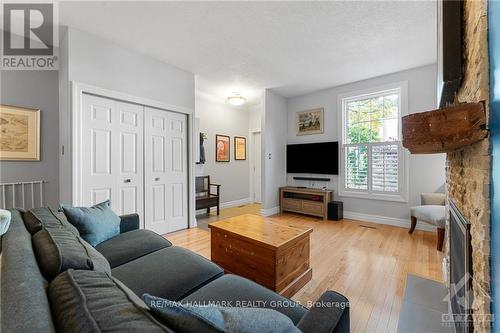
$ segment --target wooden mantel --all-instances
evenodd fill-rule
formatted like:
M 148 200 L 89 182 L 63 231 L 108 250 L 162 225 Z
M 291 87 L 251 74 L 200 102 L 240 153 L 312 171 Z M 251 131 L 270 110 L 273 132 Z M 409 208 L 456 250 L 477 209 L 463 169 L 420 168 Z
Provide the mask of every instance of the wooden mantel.
M 411 153 L 418 154 L 423 154 L 442 153 L 452 151 L 470 145 L 487 137 L 489 132 L 486 128 L 486 114 L 484 103 L 466 103 L 457 105 L 452 107 L 444 108 L 426 112 L 412 114 L 402 118 L 403 146 L 408 149 Z

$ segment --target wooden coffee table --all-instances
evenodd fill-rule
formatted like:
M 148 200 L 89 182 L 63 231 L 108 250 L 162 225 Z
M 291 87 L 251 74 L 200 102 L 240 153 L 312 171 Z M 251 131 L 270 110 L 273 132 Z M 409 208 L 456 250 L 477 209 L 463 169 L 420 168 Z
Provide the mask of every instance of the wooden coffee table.
M 228 272 L 248 278 L 287 297 L 292 296 L 312 278 L 312 270 L 310 266 L 310 234 L 313 229 L 294 226 L 289 226 L 277 223 L 258 215 L 247 214 L 215 222 L 208 225 L 211 230 L 211 260 L 219 265 Z

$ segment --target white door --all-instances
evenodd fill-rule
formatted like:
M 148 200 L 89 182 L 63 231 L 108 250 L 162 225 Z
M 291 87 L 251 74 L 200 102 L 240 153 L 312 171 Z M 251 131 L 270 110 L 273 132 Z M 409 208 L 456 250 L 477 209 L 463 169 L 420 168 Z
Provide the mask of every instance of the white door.
M 262 133 L 258 132 L 253 134 L 253 174 L 252 181 L 253 179 L 254 198 L 254 202 L 261 203 L 261 134 Z
M 161 234 L 187 228 L 188 224 L 187 181 L 188 180 L 187 165 L 187 123 L 185 115 L 167 111 L 145 107 L 145 114 L 145 216 L 146 228 Z
M 82 104 L 83 108 L 82 113 L 82 205 L 90 206 L 109 199 L 113 210 L 120 215 L 132 213 L 138 213 L 143 221 L 143 107 L 138 105 L 86 94 L 83 94 Z

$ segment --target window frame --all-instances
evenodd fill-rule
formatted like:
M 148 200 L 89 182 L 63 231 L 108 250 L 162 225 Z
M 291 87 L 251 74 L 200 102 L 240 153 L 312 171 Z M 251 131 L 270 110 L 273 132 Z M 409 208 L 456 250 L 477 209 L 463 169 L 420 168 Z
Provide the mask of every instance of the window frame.
M 409 192 L 409 156 L 408 152 L 402 145 L 402 128 L 401 121 L 402 117 L 408 114 L 408 81 L 403 81 L 381 86 L 340 94 L 338 96 L 338 107 L 339 113 L 338 122 L 340 137 L 340 170 L 338 186 L 338 190 L 339 196 L 378 200 L 401 202 L 408 202 Z M 398 125 L 399 141 L 390 141 L 367 143 L 347 143 L 347 112 L 346 104 L 351 101 L 389 94 L 396 91 L 399 95 L 399 106 Z M 399 191 L 392 193 L 382 191 L 373 191 L 371 178 L 372 170 L 372 164 L 371 152 L 372 146 L 381 145 L 388 145 L 392 143 L 398 145 L 398 178 Z M 347 146 L 367 146 L 368 150 L 368 189 L 347 189 L 345 186 L 345 151 Z

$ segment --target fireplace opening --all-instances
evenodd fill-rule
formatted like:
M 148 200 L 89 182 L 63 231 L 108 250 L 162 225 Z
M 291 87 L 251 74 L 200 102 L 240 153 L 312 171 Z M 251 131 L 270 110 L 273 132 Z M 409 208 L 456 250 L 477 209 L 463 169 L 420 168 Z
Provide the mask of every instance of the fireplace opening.
M 449 203 L 450 209 L 450 224 L 449 229 L 450 235 L 449 239 L 450 259 L 450 305 L 453 322 L 456 332 L 473 332 L 472 309 L 473 294 L 472 291 L 472 253 L 470 229 L 470 224 L 451 199 Z

